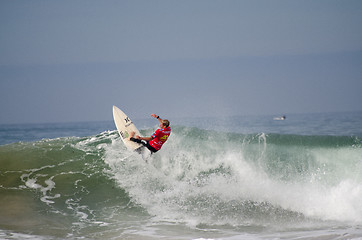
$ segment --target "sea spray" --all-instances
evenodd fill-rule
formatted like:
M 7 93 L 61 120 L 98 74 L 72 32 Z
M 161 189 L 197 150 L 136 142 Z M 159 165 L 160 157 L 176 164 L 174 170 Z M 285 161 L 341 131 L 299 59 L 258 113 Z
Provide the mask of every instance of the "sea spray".
M 351 181 L 348 175 L 340 176 L 341 166 L 336 169 L 332 162 L 344 162 L 353 161 L 343 167 L 355 173 L 361 170 L 360 161 L 361 148 L 349 147 L 351 139 L 346 137 L 340 137 L 339 142 L 346 142 L 343 147 L 335 146 L 335 141 L 331 141 L 327 138 L 326 143 L 320 142 L 311 137 L 300 137 L 293 142 L 287 141 L 287 146 L 283 144 L 283 136 L 271 136 L 271 143 L 268 142 L 269 136 L 264 134 L 252 135 L 240 135 L 231 137 L 227 134 L 191 128 L 178 129 L 182 134 L 176 133 L 174 142 L 169 143 L 162 154 L 155 156 L 149 166 L 145 167 L 143 162 L 135 160 L 129 163 L 122 163 L 124 171 L 115 173 L 121 187 L 126 189 L 131 195 L 133 199 L 146 208 L 149 213 L 161 219 L 175 218 L 179 221 L 201 224 L 226 224 L 243 226 L 251 223 L 258 224 L 269 224 L 305 221 L 323 220 L 361 222 L 362 210 L 358 200 L 362 197 L 360 189 L 362 185 L 360 181 Z M 332 148 L 337 151 L 351 151 L 347 159 L 343 159 L 345 155 L 336 155 L 330 162 L 321 161 L 321 156 L 329 157 L 328 151 Z M 351 195 L 344 197 L 345 192 L 340 190 L 346 187 L 351 190 Z M 308 141 L 318 143 L 314 145 Z

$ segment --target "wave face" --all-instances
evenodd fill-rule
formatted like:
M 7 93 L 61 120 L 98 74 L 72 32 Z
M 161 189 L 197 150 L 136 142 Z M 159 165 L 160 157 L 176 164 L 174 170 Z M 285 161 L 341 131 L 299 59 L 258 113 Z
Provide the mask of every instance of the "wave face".
M 13 236 L 16 232 L 27 233 L 38 236 L 66 238 L 119 238 L 138 239 L 144 237 L 152 238 L 186 236 L 190 238 L 205 237 L 229 237 L 246 233 L 251 234 L 267 232 L 271 229 L 301 229 L 318 230 L 332 227 L 349 226 L 362 226 L 362 145 L 359 137 L 333 136 L 313 136 L 270 134 L 245 134 L 206 130 L 194 127 L 174 126 L 170 139 L 161 150 L 145 162 L 139 155 L 126 150 L 116 131 L 107 131 L 88 137 L 66 137 L 27 142 L 21 142 L 0 146 L 0 236 Z M 140 131 L 144 135 L 151 135 L 153 128 Z

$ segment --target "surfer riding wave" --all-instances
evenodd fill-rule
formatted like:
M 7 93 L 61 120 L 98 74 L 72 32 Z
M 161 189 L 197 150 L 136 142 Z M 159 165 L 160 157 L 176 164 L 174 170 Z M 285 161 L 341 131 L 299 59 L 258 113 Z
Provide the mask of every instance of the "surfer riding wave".
M 140 143 L 151 151 L 151 153 L 154 153 L 160 150 L 162 146 L 167 140 L 169 136 L 171 133 L 170 122 L 166 119 L 161 119 L 158 115 L 154 114 L 150 115 L 157 119 L 160 123 L 160 128 L 155 131 L 150 137 L 142 137 L 138 135 L 135 135 L 135 132 L 131 132 L 129 136 L 129 140 L 135 142 Z

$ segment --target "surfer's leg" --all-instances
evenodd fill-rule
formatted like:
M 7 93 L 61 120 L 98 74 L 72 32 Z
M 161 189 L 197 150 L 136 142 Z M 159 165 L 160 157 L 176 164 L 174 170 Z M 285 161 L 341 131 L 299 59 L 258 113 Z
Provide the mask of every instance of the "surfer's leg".
M 134 142 L 139 143 L 144 145 L 144 142 L 143 144 L 142 140 L 131 137 L 129 140 Z
M 142 145 L 147 148 L 152 152 L 150 153 L 154 153 L 158 151 L 152 147 L 147 141 L 138 139 L 131 137 L 130 140 L 131 141 L 142 144 Z
M 154 149 L 149 143 L 148 141 L 144 146 L 148 148 L 151 152 L 151 154 L 156 152 L 159 150 Z

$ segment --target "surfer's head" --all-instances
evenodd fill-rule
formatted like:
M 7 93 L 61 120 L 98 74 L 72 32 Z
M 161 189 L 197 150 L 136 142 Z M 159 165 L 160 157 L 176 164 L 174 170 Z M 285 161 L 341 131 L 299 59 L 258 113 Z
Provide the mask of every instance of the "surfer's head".
M 170 123 L 167 119 L 163 119 L 161 122 L 162 126 L 166 128 L 169 127 Z

